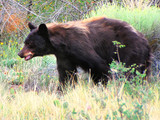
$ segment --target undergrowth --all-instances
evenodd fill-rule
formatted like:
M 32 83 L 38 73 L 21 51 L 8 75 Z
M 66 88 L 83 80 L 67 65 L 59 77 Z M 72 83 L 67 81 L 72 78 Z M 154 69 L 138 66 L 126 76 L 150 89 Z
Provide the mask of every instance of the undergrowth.
M 129 84 L 128 82 L 116 81 L 113 80 L 108 82 L 107 88 L 100 86 L 94 86 L 91 81 L 86 84 L 85 82 L 79 82 L 75 87 L 75 89 L 69 87 L 66 92 L 66 93 L 60 96 L 54 92 L 50 93 L 47 91 L 41 91 L 37 93 L 36 91 L 26 92 L 20 87 L 17 89 L 11 89 L 9 91 L 1 85 L 0 93 L 0 118 L 7 119 L 39 119 L 75 119 L 98 120 L 104 120 L 104 119 L 108 120 L 117 119 L 121 120 L 124 119 L 128 119 L 132 120 L 139 119 L 139 120 L 144 119 L 144 120 L 151 119 L 158 120 L 160 111 L 159 109 L 160 107 L 160 83 L 158 82 L 144 85 L 138 84 L 140 85 Z M 81 81 L 83 80 L 78 80 Z

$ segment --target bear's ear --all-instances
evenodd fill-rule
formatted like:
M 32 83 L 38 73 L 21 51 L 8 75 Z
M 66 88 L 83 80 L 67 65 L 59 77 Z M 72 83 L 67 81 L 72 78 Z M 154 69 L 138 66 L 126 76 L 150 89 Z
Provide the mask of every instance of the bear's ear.
M 44 36 L 48 35 L 48 29 L 46 25 L 44 24 L 40 24 L 39 27 L 38 32 L 40 35 L 44 35 Z
M 38 28 L 35 26 L 30 22 L 29 21 L 28 26 L 30 29 L 31 32 L 32 30 Z

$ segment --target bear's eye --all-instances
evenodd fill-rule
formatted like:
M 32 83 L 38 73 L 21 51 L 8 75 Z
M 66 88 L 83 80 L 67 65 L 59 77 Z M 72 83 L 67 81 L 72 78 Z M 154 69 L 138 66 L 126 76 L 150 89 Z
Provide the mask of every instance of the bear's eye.
M 32 45 L 32 42 L 26 42 L 24 43 L 28 46 Z
M 25 42 L 25 45 L 29 47 L 29 48 L 33 48 L 34 46 L 32 42 Z

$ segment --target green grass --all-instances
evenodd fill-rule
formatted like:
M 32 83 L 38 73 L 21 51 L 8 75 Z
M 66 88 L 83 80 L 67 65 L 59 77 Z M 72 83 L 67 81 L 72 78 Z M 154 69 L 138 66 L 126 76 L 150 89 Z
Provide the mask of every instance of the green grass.
M 148 7 L 143 9 L 135 8 L 136 9 L 125 8 L 121 6 L 113 5 L 108 5 L 106 8 L 106 5 L 96 9 L 96 11 L 91 12 L 88 17 L 95 16 L 105 16 L 109 18 L 112 18 L 122 20 L 127 22 L 137 29 L 139 31 L 146 35 L 145 36 L 149 38 L 152 37 L 154 32 L 159 32 L 160 23 L 159 18 L 160 20 L 160 9 L 155 7 Z
M 141 83 L 143 75 L 137 75 L 134 80 L 139 82 L 130 84 L 126 79 L 122 71 L 125 70 L 121 65 L 121 63 L 119 67 L 115 62 L 111 63 L 113 79 L 109 81 L 109 82 L 106 88 L 99 86 L 94 86 L 89 78 L 88 82 L 84 80 L 84 78 L 79 75 L 79 82 L 74 88 L 70 87 L 65 91 L 65 94 L 61 95 L 56 92 L 56 89 L 58 85 L 58 77 L 55 66 L 56 60 L 53 56 L 38 57 L 26 62 L 17 55 L 18 51 L 22 48 L 23 44 L 19 41 L 17 41 L 18 37 L 13 35 L 12 37 L 6 37 L 8 43 L 0 43 L 0 119 L 6 119 L 21 120 L 25 119 L 30 120 L 30 119 L 37 120 L 45 119 L 62 120 L 75 120 L 79 119 L 90 120 L 113 120 L 117 119 L 120 120 L 125 119 L 136 120 L 140 119 L 147 120 L 149 119 L 154 120 L 158 120 L 160 117 L 160 79 L 157 74 L 157 76 L 151 76 L 152 83 L 146 83 L 145 81 L 143 85 Z M 144 33 L 148 36 L 152 36 L 153 30 L 155 31 L 159 25 L 157 20 L 160 20 L 160 11 L 156 8 L 148 8 L 144 10 L 134 9 L 131 10 L 116 6 L 108 6 L 108 8 L 103 7 L 95 12 L 94 11 L 89 14 L 92 16 L 99 16 L 104 15 L 108 17 L 113 18 L 124 20 L 132 24 L 135 28 Z M 118 77 L 114 74 L 119 70 L 120 75 Z

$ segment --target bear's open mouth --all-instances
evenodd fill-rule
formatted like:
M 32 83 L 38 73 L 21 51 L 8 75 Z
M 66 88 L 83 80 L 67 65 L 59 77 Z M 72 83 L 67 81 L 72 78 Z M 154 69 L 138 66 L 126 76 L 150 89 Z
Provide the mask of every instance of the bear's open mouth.
M 27 61 L 33 58 L 34 54 L 33 52 L 27 52 L 24 56 L 25 61 Z
M 33 55 L 32 54 L 28 54 L 30 55 L 25 56 L 25 61 L 27 61 L 31 59 L 32 57 L 33 59 Z

